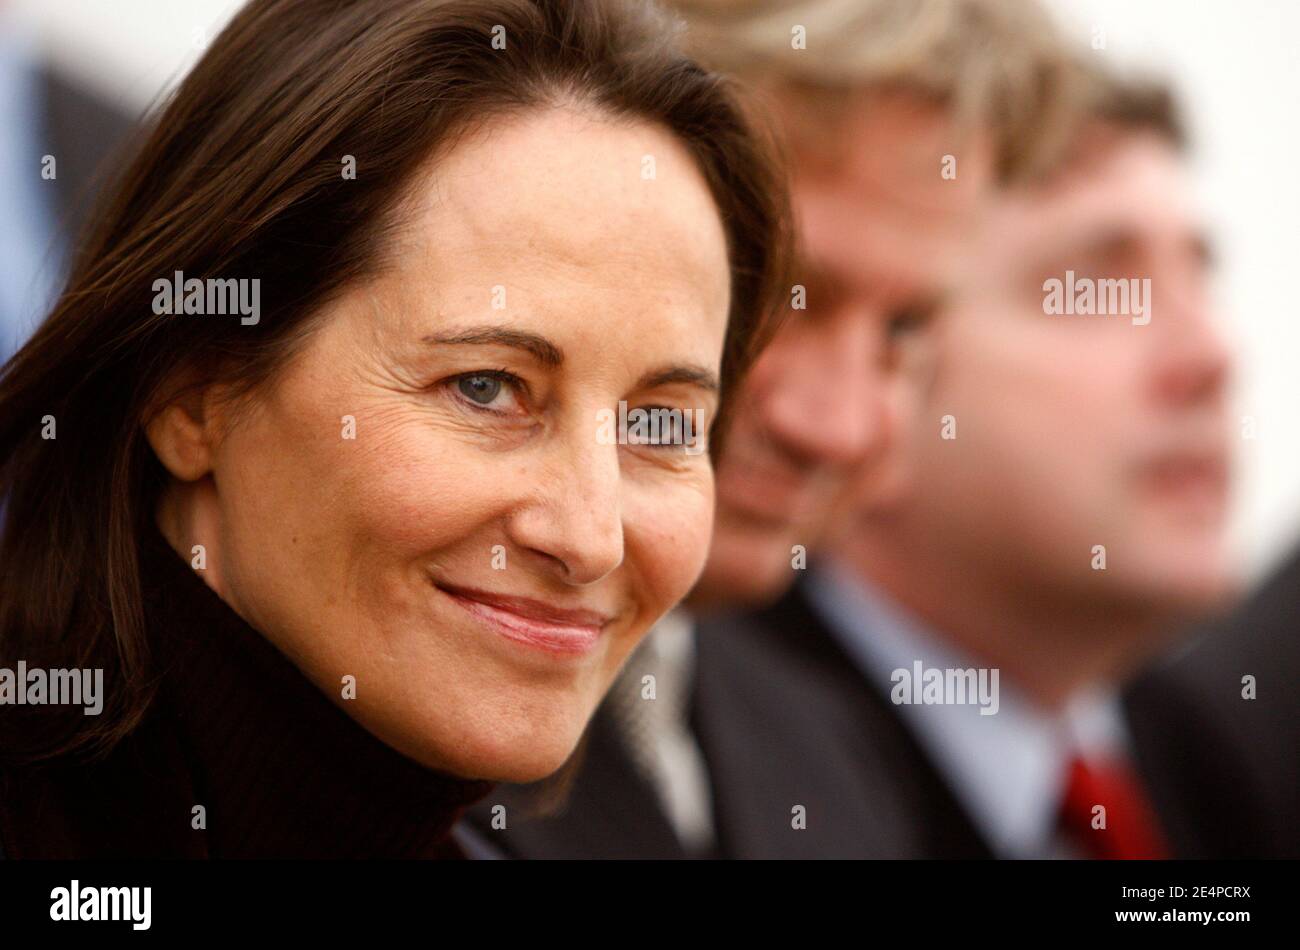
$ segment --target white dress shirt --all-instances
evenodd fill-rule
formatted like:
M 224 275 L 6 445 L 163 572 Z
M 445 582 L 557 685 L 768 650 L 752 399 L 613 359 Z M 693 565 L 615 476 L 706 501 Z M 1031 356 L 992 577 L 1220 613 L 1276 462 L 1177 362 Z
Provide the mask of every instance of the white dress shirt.
M 1099 689 L 1079 695 L 1062 710 L 1053 712 L 1033 703 L 999 673 L 997 713 L 983 716 L 978 704 L 897 704 L 899 714 L 996 855 L 1011 858 L 1073 857 L 1078 855 L 1058 832 L 1057 820 L 1070 764 L 1077 755 L 1087 759 L 1127 753 L 1128 737 L 1118 699 L 1113 690 Z M 918 659 L 926 669 L 978 669 L 979 663 L 845 568 L 829 562 L 810 574 L 807 589 L 811 603 L 871 684 L 887 699 L 893 687 L 893 670 L 911 670 Z

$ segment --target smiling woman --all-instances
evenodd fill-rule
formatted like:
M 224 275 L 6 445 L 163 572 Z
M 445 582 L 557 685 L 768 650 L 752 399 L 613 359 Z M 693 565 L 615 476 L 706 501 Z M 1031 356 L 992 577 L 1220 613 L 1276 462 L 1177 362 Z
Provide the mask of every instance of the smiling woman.
M 785 220 L 779 181 L 722 81 L 680 56 L 653 8 L 610 0 L 255 0 L 236 17 L 162 111 L 97 219 L 56 309 L 0 379 L 0 490 L 5 500 L 0 579 L 0 661 L 104 670 L 104 710 L 96 718 L 45 707 L 3 714 L 0 843 L 10 856 L 438 855 L 454 851 L 445 836 L 458 811 L 498 780 L 532 781 L 561 767 L 622 662 L 651 625 L 692 587 L 706 556 L 714 502 L 710 456 L 672 439 L 602 439 L 599 420 L 618 410 L 715 421 L 766 334 Z M 178 272 L 195 279 L 260 281 L 260 319 L 251 324 L 150 308 L 153 284 Z

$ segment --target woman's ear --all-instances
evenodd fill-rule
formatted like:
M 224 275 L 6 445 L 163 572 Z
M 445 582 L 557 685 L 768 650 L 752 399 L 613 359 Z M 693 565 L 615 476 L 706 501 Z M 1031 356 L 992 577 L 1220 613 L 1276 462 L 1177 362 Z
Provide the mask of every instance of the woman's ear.
M 182 387 L 178 395 L 155 412 L 146 426 L 146 437 L 163 466 L 177 479 L 188 482 L 198 480 L 210 472 L 212 467 L 214 442 L 218 427 L 211 411 L 210 387 Z

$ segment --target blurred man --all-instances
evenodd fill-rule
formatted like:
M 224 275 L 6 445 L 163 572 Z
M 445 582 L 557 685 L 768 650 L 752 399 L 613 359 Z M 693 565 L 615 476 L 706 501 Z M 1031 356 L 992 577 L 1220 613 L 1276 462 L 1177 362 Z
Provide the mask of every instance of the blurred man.
M 697 609 L 769 603 L 789 586 L 795 547 L 815 544 L 847 495 L 875 476 L 920 370 L 909 337 L 924 329 L 949 283 L 996 179 L 1027 175 L 1052 155 L 1069 109 L 1071 72 L 1060 54 L 1054 29 L 1033 3 L 891 0 L 791 2 L 753 6 L 716 0 L 679 0 L 696 53 L 713 65 L 744 78 L 754 92 L 759 121 L 773 123 L 788 153 L 799 249 L 786 331 L 765 351 L 752 372 L 717 467 L 717 512 L 711 558 L 690 602 Z
M 1223 603 L 1236 586 L 1225 544 L 1231 432 L 1226 398 L 1232 358 L 1208 298 L 1207 244 L 1182 171 L 1182 137 L 1165 94 L 1116 84 L 1103 86 L 1097 110 L 1063 166 L 1043 182 L 1006 194 L 988 216 L 966 274 L 936 334 L 936 379 L 898 453 L 908 469 L 895 498 L 878 500 L 846 527 L 828 560 L 780 616 L 787 630 L 802 611 L 804 636 L 823 636 L 852 663 L 869 688 L 858 723 L 878 750 L 887 795 L 903 827 L 887 857 L 1221 857 L 1257 853 L 1251 823 L 1260 810 L 1239 782 L 1232 749 L 1156 683 L 1120 700 L 1119 688 L 1168 644 L 1184 622 Z
M 746 710 L 700 684 L 708 677 L 741 688 L 749 659 L 713 653 L 710 629 L 693 619 L 716 609 L 772 602 L 791 582 L 845 500 L 871 482 L 924 367 L 924 348 L 915 338 L 936 309 L 997 181 L 1025 174 L 1050 153 L 1068 106 L 1071 68 L 1035 3 L 994 0 L 823 2 L 753 6 L 723 3 L 682 3 L 696 52 L 713 65 L 753 78 L 761 115 L 771 114 L 789 151 L 799 250 L 786 325 L 747 380 L 717 473 L 718 509 L 711 557 L 689 607 L 666 618 L 630 660 L 592 724 L 560 813 L 531 821 L 517 802 L 496 796 L 479 810 L 477 827 L 486 841 L 517 856 L 662 857 L 764 853 L 790 811 L 756 815 L 753 796 L 765 791 L 729 759 L 754 743 Z M 812 854 L 847 844 L 822 830 L 797 840 Z M 752 698 L 780 716 L 787 703 L 779 691 Z M 766 774 L 788 770 L 790 762 L 766 761 Z M 818 726 L 812 725 L 807 752 L 816 758 Z

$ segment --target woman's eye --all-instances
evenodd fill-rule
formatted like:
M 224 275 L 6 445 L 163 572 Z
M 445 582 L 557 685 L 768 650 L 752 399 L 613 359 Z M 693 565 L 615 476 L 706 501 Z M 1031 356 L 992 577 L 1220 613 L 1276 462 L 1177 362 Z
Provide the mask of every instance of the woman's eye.
M 694 455 L 703 451 L 705 434 L 700 410 L 673 408 L 662 406 L 636 407 L 627 413 L 625 440 L 627 444 L 659 449 L 673 448 Z
M 514 411 L 519 408 L 517 398 L 518 387 L 514 378 L 509 374 L 497 372 L 482 372 L 463 375 L 452 381 L 458 394 L 464 399 L 476 406 L 501 411 Z
M 457 383 L 461 393 L 472 401 L 484 405 L 488 405 L 494 400 L 501 390 L 502 384 L 501 380 L 486 376 L 471 376 L 463 378 Z
M 655 407 L 650 411 L 658 413 L 662 421 L 657 427 L 652 428 L 647 444 L 657 446 L 682 445 L 685 440 L 681 415 L 661 407 Z

